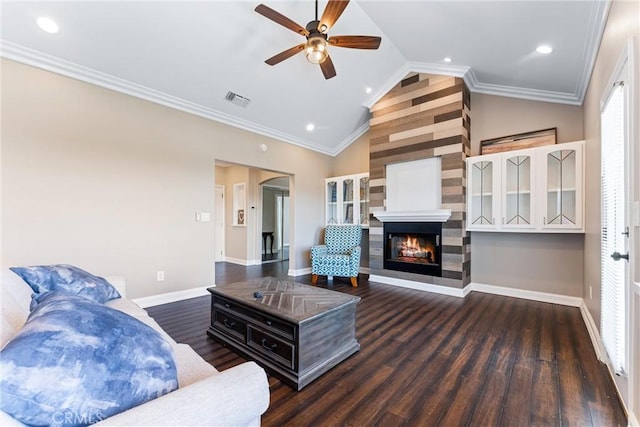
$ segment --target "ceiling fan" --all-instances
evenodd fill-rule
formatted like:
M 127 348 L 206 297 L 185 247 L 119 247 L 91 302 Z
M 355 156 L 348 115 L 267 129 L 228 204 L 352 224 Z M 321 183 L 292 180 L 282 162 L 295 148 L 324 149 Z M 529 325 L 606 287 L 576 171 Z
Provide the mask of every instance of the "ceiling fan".
M 310 21 L 305 28 L 285 16 L 263 4 L 256 6 L 255 11 L 269 19 L 305 37 L 307 41 L 277 54 L 264 62 L 270 65 L 275 65 L 304 50 L 309 61 L 315 64 L 319 64 L 325 78 L 329 79 L 337 75 L 327 49 L 327 45 L 339 47 L 361 49 L 378 49 L 382 37 L 353 35 L 327 37 L 327 32 L 335 23 L 348 5 L 349 0 L 329 0 L 321 18 L 318 21 L 318 0 L 315 0 L 315 20 Z

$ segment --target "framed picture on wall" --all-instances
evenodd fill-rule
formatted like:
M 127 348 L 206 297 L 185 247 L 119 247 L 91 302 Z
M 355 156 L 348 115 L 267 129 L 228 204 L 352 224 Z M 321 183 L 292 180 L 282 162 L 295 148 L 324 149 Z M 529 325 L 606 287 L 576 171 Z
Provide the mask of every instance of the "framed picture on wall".
M 233 226 L 246 226 L 245 205 L 246 207 L 246 190 L 245 183 L 238 183 L 233 185 Z
M 484 140 L 480 142 L 480 154 L 488 154 L 520 149 L 556 144 L 557 134 L 557 127 L 547 129 L 513 135 L 506 136 L 494 139 Z

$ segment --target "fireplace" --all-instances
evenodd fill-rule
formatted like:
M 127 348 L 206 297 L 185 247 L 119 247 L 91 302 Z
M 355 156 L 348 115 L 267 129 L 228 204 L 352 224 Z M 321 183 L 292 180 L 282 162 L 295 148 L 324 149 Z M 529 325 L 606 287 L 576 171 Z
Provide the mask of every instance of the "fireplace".
M 384 246 L 383 251 L 384 259 L 383 263 L 384 269 L 429 275 L 438 277 L 442 277 L 441 251 L 442 222 L 385 222 L 384 227 Z

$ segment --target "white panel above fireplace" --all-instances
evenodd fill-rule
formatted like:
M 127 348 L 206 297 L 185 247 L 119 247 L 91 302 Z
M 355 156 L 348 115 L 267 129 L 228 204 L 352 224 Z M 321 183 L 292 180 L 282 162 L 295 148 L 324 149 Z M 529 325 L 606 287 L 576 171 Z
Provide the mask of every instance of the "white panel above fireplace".
M 435 157 L 427 159 L 386 165 L 386 212 L 425 211 L 441 209 L 441 157 Z
M 446 222 L 451 215 L 451 209 L 442 209 L 441 200 L 442 177 L 441 170 L 441 157 L 432 158 L 389 165 L 386 166 L 386 207 L 385 211 L 374 212 L 374 216 L 382 222 Z

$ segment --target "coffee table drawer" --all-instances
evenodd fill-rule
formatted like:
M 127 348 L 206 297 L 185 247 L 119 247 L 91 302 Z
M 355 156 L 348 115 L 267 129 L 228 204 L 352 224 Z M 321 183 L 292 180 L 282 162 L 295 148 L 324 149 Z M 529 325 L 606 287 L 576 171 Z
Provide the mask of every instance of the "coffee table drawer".
M 275 336 L 268 333 L 252 327 L 252 325 L 248 325 L 247 332 L 247 341 L 248 345 L 259 352 L 266 357 L 280 364 L 288 369 L 294 369 L 295 365 L 294 355 L 295 353 L 295 346 L 291 343 L 285 341 Z
M 271 330 L 276 333 L 281 334 L 287 339 L 294 340 L 295 336 L 295 325 L 283 321 L 272 316 L 249 309 L 235 302 L 228 299 L 215 296 L 215 305 L 245 317 L 251 322 L 261 325 L 266 329 Z
M 238 318 L 222 310 L 215 309 L 214 312 L 214 327 L 219 330 L 243 342 L 245 341 L 247 326 L 245 322 Z

